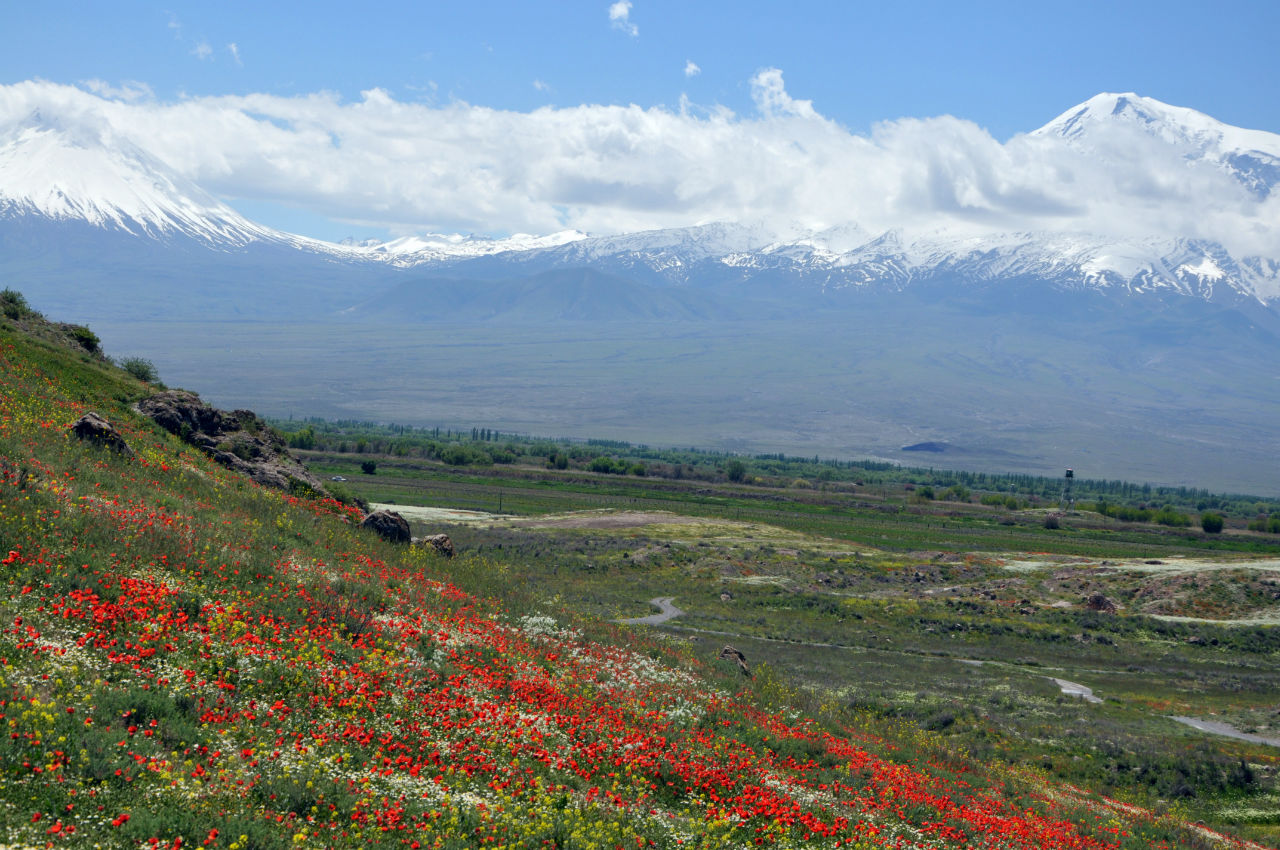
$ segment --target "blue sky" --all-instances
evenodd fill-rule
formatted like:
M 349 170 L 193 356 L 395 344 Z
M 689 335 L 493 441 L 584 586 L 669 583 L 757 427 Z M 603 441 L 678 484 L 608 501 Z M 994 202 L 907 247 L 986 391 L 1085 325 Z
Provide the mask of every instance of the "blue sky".
M 420 2 L 414 3 L 10 3 L 0 37 L 0 85 L 35 79 L 83 87 L 95 80 L 99 94 L 135 88 L 153 102 L 169 105 L 192 99 L 267 95 L 288 100 L 327 91 L 344 103 L 359 103 L 367 90 L 382 90 L 396 103 L 445 109 L 456 104 L 525 115 L 545 107 L 627 106 L 709 115 L 721 107 L 743 117 L 760 111 L 758 75 L 769 68 L 782 72 L 787 98 L 811 102 L 815 112 L 854 136 L 870 134 L 879 122 L 950 115 L 973 122 L 999 142 L 1038 127 L 1073 105 L 1103 91 L 1132 91 L 1175 105 L 1190 107 L 1237 126 L 1280 132 L 1280 55 L 1273 43 L 1280 26 L 1280 3 L 1269 2 L 827 2 L 755 3 L 578 0 L 553 3 Z M 483 229 L 477 216 L 408 215 L 392 209 L 383 217 L 333 203 L 327 206 L 283 189 L 253 197 L 246 184 L 193 165 L 191 175 L 266 223 L 319 236 L 382 235 L 421 226 Z M 494 233 L 540 224 L 537 216 L 495 211 Z

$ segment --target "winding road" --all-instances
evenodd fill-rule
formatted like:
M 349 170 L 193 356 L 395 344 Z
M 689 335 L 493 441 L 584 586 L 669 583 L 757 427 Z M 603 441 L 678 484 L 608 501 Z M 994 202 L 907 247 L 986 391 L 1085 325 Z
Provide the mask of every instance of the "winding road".
M 660 613 L 643 617 L 618 619 L 614 622 L 626 625 L 660 625 L 686 613 L 672 604 L 675 597 L 656 597 L 649 602 L 658 609 Z

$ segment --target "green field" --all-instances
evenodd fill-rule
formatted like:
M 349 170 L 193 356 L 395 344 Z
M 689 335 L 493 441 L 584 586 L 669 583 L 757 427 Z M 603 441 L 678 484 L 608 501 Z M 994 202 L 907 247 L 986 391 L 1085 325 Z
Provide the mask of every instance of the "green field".
M 918 723 L 973 756 L 1019 765 L 1140 805 L 1168 809 L 1269 843 L 1280 840 L 1280 807 L 1276 803 L 1280 742 L 1280 544 L 1271 536 L 1235 529 L 1218 536 L 1145 524 L 1121 524 L 1086 511 L 1066 512 L 1058 529 L 1044 528 L 1045 508 L 1014 511 L 971 504 L 913 501 L 901 485 L 851 493 L 608 476 L 513 466 L 471 471 L 413 459 L 378 457 L 375 476 L 359 472 L 364 455 L 311 454 L 311 466 L 373 501 L 401 505 L 418 533 L 449 532 L 461 554 L 450 570 L 470 591 L 532 608 L 568 607 L 604 619 L 651 614 L 650 598 L 672 596 L 685 615 L 652 629 L 710 659 L 727 643 L 800 687 L 816 705 L 833 701 L 856 711 Z M 1276 742 L 1268 745 L 1199 732 L 1170 718 L 1206 718 Z M 1099 703 L 1063 693 L 1055 678 L 1091 688 Z M 1090 609 L 1086 599 L 1098 593 L 1116 606 L 1115 613 Z M 461 522 L 429 509 L 475 511 Z

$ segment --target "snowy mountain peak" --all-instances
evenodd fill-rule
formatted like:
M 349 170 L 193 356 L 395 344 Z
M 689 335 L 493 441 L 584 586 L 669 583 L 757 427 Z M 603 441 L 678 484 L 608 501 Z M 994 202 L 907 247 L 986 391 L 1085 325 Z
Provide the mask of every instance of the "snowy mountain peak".
M 1280 182 L 1280 134 L 1231 126 L 1193 109 L 1169 105 L 1158 100 L 1130 93 L 1102 93 L 1065 112 L 1030 135 L 1037 136 L 1057 136 L 1084 150 L 1093 150 L 1101 138 L 1118 129 L 1123 132 L 1138 132 L 1166 144 L 1188 160 L 1211 163 L 1230 173 L 1255 197 L 1265 200 Z
M 104 123 L 72 116 L 47 116 L 37 111 L 8 126 L 0 126 L 0 215 L 11 216 L 34 214 L 56 220 L 80 220 L 95 226 L 155 237 L 188 236 L 219 245 L 239 245 L 277 235 L 272 231 L 250 222 L 129 141 L 115 135 Z

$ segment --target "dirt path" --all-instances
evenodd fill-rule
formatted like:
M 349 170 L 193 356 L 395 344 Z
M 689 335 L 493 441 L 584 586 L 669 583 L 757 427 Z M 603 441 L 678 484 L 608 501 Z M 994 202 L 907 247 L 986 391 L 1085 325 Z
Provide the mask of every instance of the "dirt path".
M 1063 694 L 1080 697 L 1086 701 L 1092 703 L 1103 703 L 1102 699 L 1094 695 L 1092 689 L 1083 685 L 1063 679 L 1051 677 L 1046 677 L 1051 679 L 1060 689 Z
M 1234 739 L 1263 744 L 1275 747 L 1280 747 L 1280 739 L 1267 737 L 1243 732 L 1225 723 L 1219 721 L 1205 720 L 1181 716 L 1171 716 L 1170 719 L 1191 727 L 1200 731 L 1225 736 Z
M 618 619 L 614 622 L 627 625 L 660 625 L 684 614 L 682 610 L 676 607 L 672 603 L 675 597 L 657 597 L 650 601 L 652 605 L 658 608 L 660 613 L 643 617 Z
M 697 522 L 697 519 L 666 512 L 616 511 L 592 511 L 555 515 L 549 515 L 515 521 L 511 526 L 570 528 L 598 528 L 603 529 L 628 528 L 659 524 L 676 524 Z

